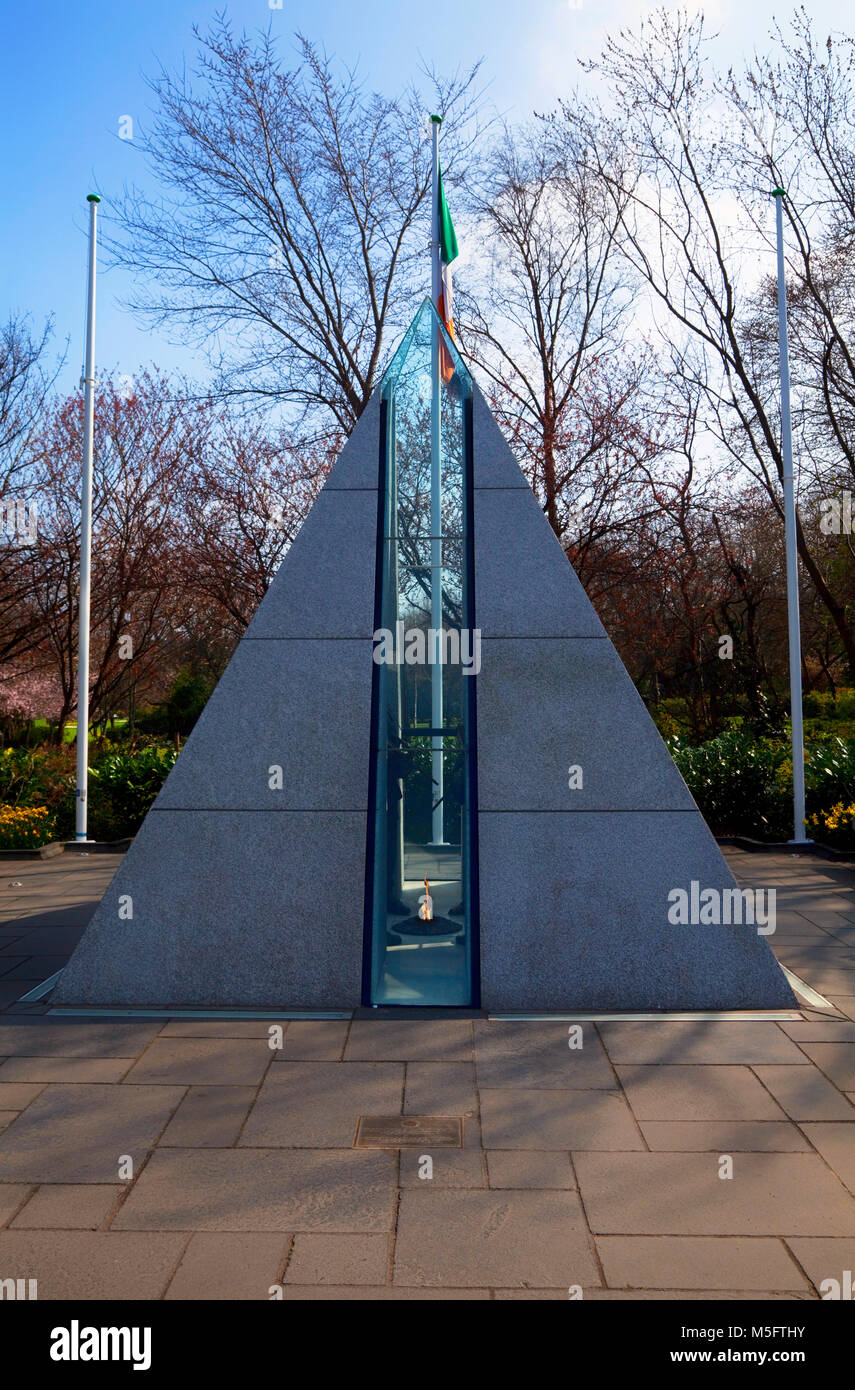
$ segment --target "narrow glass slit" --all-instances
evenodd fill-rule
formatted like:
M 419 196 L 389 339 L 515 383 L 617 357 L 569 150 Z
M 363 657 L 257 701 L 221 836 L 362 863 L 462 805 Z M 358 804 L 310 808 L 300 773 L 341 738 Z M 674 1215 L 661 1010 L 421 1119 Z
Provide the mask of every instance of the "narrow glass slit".
M 474 677 L 473 640 L 471 489 L 471 379 L 429 300 L 425 301 L 383 378 L 385 483 L 382 535 L 381 641 L 375 634 L 374 833 L 368 872 L 372 887 L 368 967 L 370 1004 L 465 1007 L 475 1003 L 477 946 L 474 815 Z

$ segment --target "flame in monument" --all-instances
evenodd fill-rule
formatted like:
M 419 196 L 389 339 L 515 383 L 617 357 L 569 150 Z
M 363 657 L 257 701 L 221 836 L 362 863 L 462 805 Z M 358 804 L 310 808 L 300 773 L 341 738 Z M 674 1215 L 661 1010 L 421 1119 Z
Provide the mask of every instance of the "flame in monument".
M 425 886 L 425 894 L 421 900 L 421 904 L 418 910 L 418 917 L 423 921 L 433 921 L 433 900 L 430 894 L 430 886 L 426 876 L 423 881 Z

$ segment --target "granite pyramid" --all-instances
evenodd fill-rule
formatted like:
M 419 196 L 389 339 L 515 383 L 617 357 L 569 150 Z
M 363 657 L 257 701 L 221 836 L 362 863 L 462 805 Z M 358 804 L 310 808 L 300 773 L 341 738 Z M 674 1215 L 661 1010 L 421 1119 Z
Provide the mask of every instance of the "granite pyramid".
M 372 672 L 382 513 L 383 412 L 377 388 L 54 990 L 53 1006 L 81 1008 L 348 1010 L 365 1004 L 366 860 L 371 812 Z M 483 645 L 477 682 L 477 769 L 478 985 L 481 1008 L 503 1011 L 630 1011 L 793 1008 L 795 1000 L 766 940 L 752 925 L 674 924 L 669 919 L 670 893 L 693 885 L 723 896 L 736 887 L 724 859 L 484 400 L 473 384 L 470 417 L 475 616 Z

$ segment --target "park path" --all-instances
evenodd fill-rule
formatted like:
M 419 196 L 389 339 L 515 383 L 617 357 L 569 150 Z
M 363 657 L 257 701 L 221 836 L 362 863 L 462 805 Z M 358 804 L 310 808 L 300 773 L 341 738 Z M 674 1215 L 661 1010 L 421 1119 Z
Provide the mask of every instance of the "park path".
M 780 961 L 827 1000 L 829 1008 L 804 1007 L 789 1020 L 585 1023 L 581 1048 L 569 1048 L 568 1023 L 362 1018 L 284 1023 L 280 1047 L 270 1048 L 269 1021 L 74 1020 L 51 1016 L 46 1003 L 22 1004 L 19 997 L 62 965 L 120 860 L 110 855 L 2 862 L 0 885 L 0 1205 L 0 1278 L 36 1278 L 41 1299 L 567 1298 L 570 1289 L 588 1299 L 817 1299 L 823 1283 L 855 1270 L 855 868 L 819 860 L 727 850 L 734 871 L 747 886 L 777 888 L 778 928 L 771 942 Z M 355 1142 L 360 1117 L 452 1116 L 461 1118 L 461 1146 L 361 1147 Z

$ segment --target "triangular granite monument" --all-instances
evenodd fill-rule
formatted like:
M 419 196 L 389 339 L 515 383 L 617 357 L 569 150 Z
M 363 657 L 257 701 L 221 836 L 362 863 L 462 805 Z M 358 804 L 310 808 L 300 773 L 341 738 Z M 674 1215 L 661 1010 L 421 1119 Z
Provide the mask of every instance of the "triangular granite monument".
M 79 1008 L 346 1010 L 365 1004 L 479 1007 L 500 1011 L 791 1009 L 795 998 L 756 924 L 735 922 L 738 892 L 721 854 L 489 410 L 427 300 L 343 451 L 59 981 L 52 1003 Z M 719 904 L 697 921 L 672 920 L 675 890 Z M 458 659 L 424 664 L 439 631 L 460 637 Z

